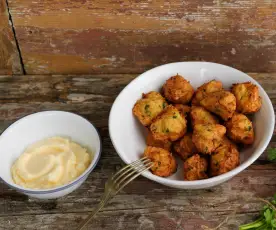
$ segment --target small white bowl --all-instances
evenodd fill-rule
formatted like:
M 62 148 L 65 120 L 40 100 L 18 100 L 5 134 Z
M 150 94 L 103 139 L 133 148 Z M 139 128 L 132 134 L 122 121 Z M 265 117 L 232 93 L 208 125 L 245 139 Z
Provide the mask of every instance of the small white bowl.
M 163 65 L 150 70 L 140 75 L 127 86 L 120 94 L 115 101 L 112 107 L 109 118 L 109 131 L 112 142 L 118 154 L 125 163 L 129 163 L 138 159 L 142 156 L 144 149 L 146 145 L 145 140 L 145 129 L 132 114 L 132 109 L 136 101 L 141 98 L 142 94 L 154 90 L 159 91 L 166 80 L 177 73 L 185 77 L 192 85 L 195 89 L 204 83 L 214 79 L 220 80 L 223 84 L 224 88 L 229 89 L 233 83 L 244 82 L 250 81 L 258 86 L 260 94 L 262 98 L 262 105 L 261 110 L 254 115 L 253 122 L 256 137 L 253 145 L 241 151 L 241 165 L 231 171 L 221 175 L 207 179 L 195 181 L 183 181 L 183 163 L 179 161 L 177 173 L 167 178 L 158 177 L 148 171 L 143 173 L 142 175 L 152 180 L 167 186 L 183 189 L 198 189 L 212 187 L 228 180 L 245 169 L 255 161 L 263 152 L 267 146 L 273 134 L 275 119 L 272 103 L 264 90 L 256 81 L 246 74 L 233 68 L 219 64 L 204 62 L 181 62 Z
M 3 181 L 11 187 L 22 193 L 34 198 L 43 199 L 53 199 L 61 197 L 70 193 L 79 187 L 84 182 L 99 160 L 101 152 L 101 142 L 100 137 L 96 129 L 89 121 L 78 115 L 72 113 L 59 111 L 48 111 L 44 112 L 40 112 L 26 116 L 14 123 L 5 130 L 0 137 L 0 157 L 1 159 L 0 176 Z M 71 138 L 74 141 L 87 148 L 93 155 L 92 162 L 85 172 L 77 178 L 68 184 L 51 189 L 46 189 L 40 190 L 24 188 L 17 185 L 13 182 L 10 169 L 15 160 L 23 153 L 26 147 L 35 142 L 52 136 L 58 136 Z

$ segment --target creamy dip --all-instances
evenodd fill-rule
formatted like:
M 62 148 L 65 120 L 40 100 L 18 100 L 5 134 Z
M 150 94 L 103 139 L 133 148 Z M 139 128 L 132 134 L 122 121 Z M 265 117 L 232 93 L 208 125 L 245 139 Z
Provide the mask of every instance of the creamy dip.
M 37 142 L 28 147 L 22 155 L 16 160 L 11 169 L 12 177 L 15 183 L 25 188 L 38 189 L 43 189 L 52 188 L 67 184 L 75 179 L 79 176 L 89 167 L 92 157 L 90 153 L 84 148 L 69 139 L 60 137 L 52 137 Z

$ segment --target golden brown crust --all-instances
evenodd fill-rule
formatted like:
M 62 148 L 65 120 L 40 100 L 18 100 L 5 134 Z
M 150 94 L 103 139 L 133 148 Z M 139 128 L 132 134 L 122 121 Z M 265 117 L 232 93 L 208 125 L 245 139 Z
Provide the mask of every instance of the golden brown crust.
M 194 126 L 194 131 L 192 136 L 192 140 L 199 152 L 205 154 L 211 154 L 220 144 L 227 129 L 223 126 L 218 124 L 199 124 Z
M 154 138 L 151 132 L 149 130 L 148 133 L 146 140 L 147 146 L 158 147 L 158 148 L 162 148 L 169 151 L 171 150 L 172 142 L 171 142 L 167 140 L 161 141 L 163 140 L 158 140 L 154 139 Z
M 166 101 L 160 93 L 153 91 L 150 92 L 146 94 L 143 94 L 142 99 L 138 100 L 135 104 L 133 108 L 133 113 L 144 126 L 146 126 L 150 125 L 153 120 L 154 119 L 167 107 L 167 103 Z
M 186 132 L 187 130 L 186 120 L 184 116 L 174 107 L 170 105 L 165 109 L 163 113 L 158 116 L 153 122 L 150 127 L 150 131 L 151 131 L 154 138 L 154 139 L 164 141 L 168 140 L 173 141 L 175 141 L 182 137 Z
M 191 107 L 187 105 L 179 104 L 174 104 L 174 107 L 178 109 L 180 113 L 181 112 L 185 117 L 187 117 L 191 110 Z
M 214 153 L 211 156 L 210 168 L 210 172 L 211 176 L 216 176 L 230 171 L 237 167 L 240 163 L 239 153 L 237 149 L 234 145 L 229 144 L 227 145 L 222 145 L 216 149 Z
M 202 107 L 200 106 L 192 106 L 190 114 L 192 125 L 193 126 L 197 124 L 218 124 L 219 122 L 217 118 L 208 111 Z
M 208 178 L 207 174 L 208 162 L 204 157 L 200 157 L 200 155 L 198 154 L 196 154 L 191 157 L 187 159 L 184 163 L 183 172 L 184 170 L 184 179 L 187 180 L 191 181 L 195 180 L 199 180 Z
M 254 131 L 252 122 L 244 115 L 243 114 L 235 113 L 232 118 L 228 121 L 226 123 L 227 133 L 228 137 L 232 139 L 234 142 L 239 143 L 248 144 L 252 144 L 254 141 Z
M 224 135 L 219 146 L 227 145 L 231 145 L 237 149 L 238 149 L 237 145 L 225 136 Z
M 258 87 L 250 82 L 247 82 L 243 83 L 233 84 L 232 89 L 232 91 L 236 98 L 237 102 L 237 111 L 241 113 L 248 114 L 254 113 L 258 111 L 261 107 L 262 103 L 261 97 L 259 96 L 259 92 Z
M 204 99 L 207 95 L 209 93 L 211 93 L 223 90 L 223 87 L 222 82 L 214 80 L 211 81 L 206 83 L 201 86 L 197 89 L 195 93 L 192 101 L 192 105 L 200 105 L 200 101 Z
M 176 152 L 180 157 L 184 162 L 188 157 L 189 157 L 196 153 L 197 151 L 197 150 L 193 142 L 192 141 L 192 135 L 193 134 L 189 133 L 185 135 L 179 140 L 180 141 L 175 142 L 173 146 L 174 152 Z
M 167 100 L 177 104 L 185 104 L 189 103 L 194 93 L 194 90 L 190 83 L 180 75 L 176 75 L 168 79 L 165 84 L 164 84 L 162 89 L 165 97 Z
M 164 149 L 155 147 L 147 146 L 144 152 L 144 156 L 148 157 L 154 164 L 150 169 L 152 173 L 158 176 L 163 177 L 167 177 L 171 175 L 176 172 L 177 168 L 177 164 L 175 159 L 172 154 L 168 151 Z
M 214 113 L 218 115 L 224 120 L 226 121 L 232 117 L 236 109 L 236 99 L 234 95 L 231 92 L 227 91 L 219 91 L 217 92 L 209 93 L 204 99 L 200 101 L 200 105 L 202 106 L 209 111 Z

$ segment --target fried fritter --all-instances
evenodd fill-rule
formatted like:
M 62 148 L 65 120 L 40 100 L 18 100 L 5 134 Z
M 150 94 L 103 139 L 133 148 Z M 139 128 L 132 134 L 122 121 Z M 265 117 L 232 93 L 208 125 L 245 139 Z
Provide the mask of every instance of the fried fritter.
M 206 97 L 208 93 L 211 93 L 223 90 L 223 86 L 221 82 L 219 81 L 213 80 L 211 81 L 206 83 L 199 87 L 196 91 L 192 101 L 192 105 L 200 105 L 200 101 Z
M 150 129 L 154 138 L 154 139 L 158 140 L 167 141 L 165 140 L 175 141 L 182 137 L 186 132 L 187 130 L 186 120 L 184 116 L 174 107 L 170 105 L 170 106 L 167 107 L 165 111 L 154 120 L 150 127 Z
M 144 156 L 147 156 L 154 164 L 150 169 L 152 173 L 158 176 L 165 177 L 167 177 L 171 175 L 176 172 L 177 168 L 177 164 L 175 159 L 172 154 L 168 151 L 164 149 L 155 147 L 147 146 L 144 152 Z
M 181 139 L 173 144 L 173 148 L 175 152 L 179 155 L 182 160 L 184 161 L 189 157 L 196 153 L 197 151 L 197 150 L 193 142 L 192 141 L 192 135 L 193 134 L 189 133 L 185 135 Z
M 198 151 L 204 154 L 211 154 L 220 144 L 225 133 L 226 133 L 226 129 L 224 126 L 217 124 L 199 124 L 194 126 L 194 131 L 192 136 L 192 140 L 196 147 Z
M 146 126 L 150 125 L 154 118 L 155 118 L 167 107 L 167 103 L 166 101 L 160 93 L 153 91 L 150 92 L 142 95 L 142 99 L 138 100 L 135 104 L 133 108 L 133 113 L 144 126 Z
M 147 146 L 158 147 L 158 148 L 162 148 L 169 151 L 171 150 L 172 142 L 168 141 L 170 140 L 165 140 L 163 141 L 154 139 L 154 138 L 151 132 L 149 131 L 147 136 L 146 141 Z
M 231 93 L 227 91 L 220 91 L 216 92 L 210 93 L 204 99 L 200 101 L 200 105 L 202 106 L 209 111 L 214 113 L 220 116 L 225 121 L 232 117 L 236 109 L 236 100 L 235 96 Z
M 253 125 L 251 121 L 244 115 L 239 113 L 235 113 L 232 118 L 228 121 L 226 123 L 227 133 L 228 137 L 232 139 L 234 142 L 239 143 L 248 144 L 252 144 L 254 141 L 254 134 Z
M 219 146 L 228 145 L 226 146 L 231 145 L 237 149 L 238 149 L 237 145 L 226 137 L 227 136 L 223 136 L 223 137 Z
M 191 157 L 187 159 L 184 163 L 184 170 L 183 168 L 184 174 L 184 179 L 187 180 L 191 181 L 195 180 L 199 180 L 208 178 L 207 174 L 208 162 L 205 158 L 200 156 L 199 154 L 196 154 Z
M 189 103 L 194 93 L 194 90 L 190 83 L 180 75 L 176 75 L 168 79 L 164 85 L 163 86 L 163 91 L 165 98 L 169 101 L 173 103 L 180 104 L 185 104 Z
M 217 118 L 208 111 L 202 107 L 200 106 L 192 106 L 190 114 L 192 125 L 193 126 L 197 124 L 218 124 L 219 122 Z
M 214 153 L 211 155 L 210 166 L 210 172 L 211 176 L 216 176 L 228 172 L 237 167 L 240 163 L 239 153 L 237 149 L 234 145 L 230 144 L 225 144 L 227 145 L 222 145 L 216 149 Z
M 190 113 L 191 109 L 191 107 L 187 105 L 179 104 L 175 104 L 174 107 L 178 109 L 185 117 Z
M 254 113 L 258 111 L 261 107 L 262 101 L 260 95 L 259 97 L 259 92 L 258 87 L 250 82 L 247 82 L 243 83 L 233 84 L 232 91 L 236 98 L 237 102 L 237 111 L 241 113 L 248 114 Z

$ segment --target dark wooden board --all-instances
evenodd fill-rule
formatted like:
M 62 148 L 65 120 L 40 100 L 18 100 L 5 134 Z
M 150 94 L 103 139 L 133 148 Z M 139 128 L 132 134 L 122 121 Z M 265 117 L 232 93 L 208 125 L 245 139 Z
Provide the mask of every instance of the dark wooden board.
M 13 32 L 12 31 L 12 27 L 9 20 L 9 16 L 7 6 L 7 4 L 5 0 L 0 0 L 0 74 L 22 74 L 22 70 L 21 66 L 18 52 L 15 41 Z
M 269 72 L 276 71 L 276 26 L 275 22 L 276 2 L 264 0 L 237 0 L 215 1 L 207 0 L 135 1 L 131 0 L 123 1 L 116 1 L 106 0 L 102 1 L 48 0 L 44 1 L 14 0 L 8 0 L 13 21 L 20 47 L 25 68 L 28 74 L 48 74 L 57 73 L 61 74 L 114 73 L 139 73 L 145 70 L 164 63 L 182 61 L 210 61 L 226 64 L 248 72 Z

